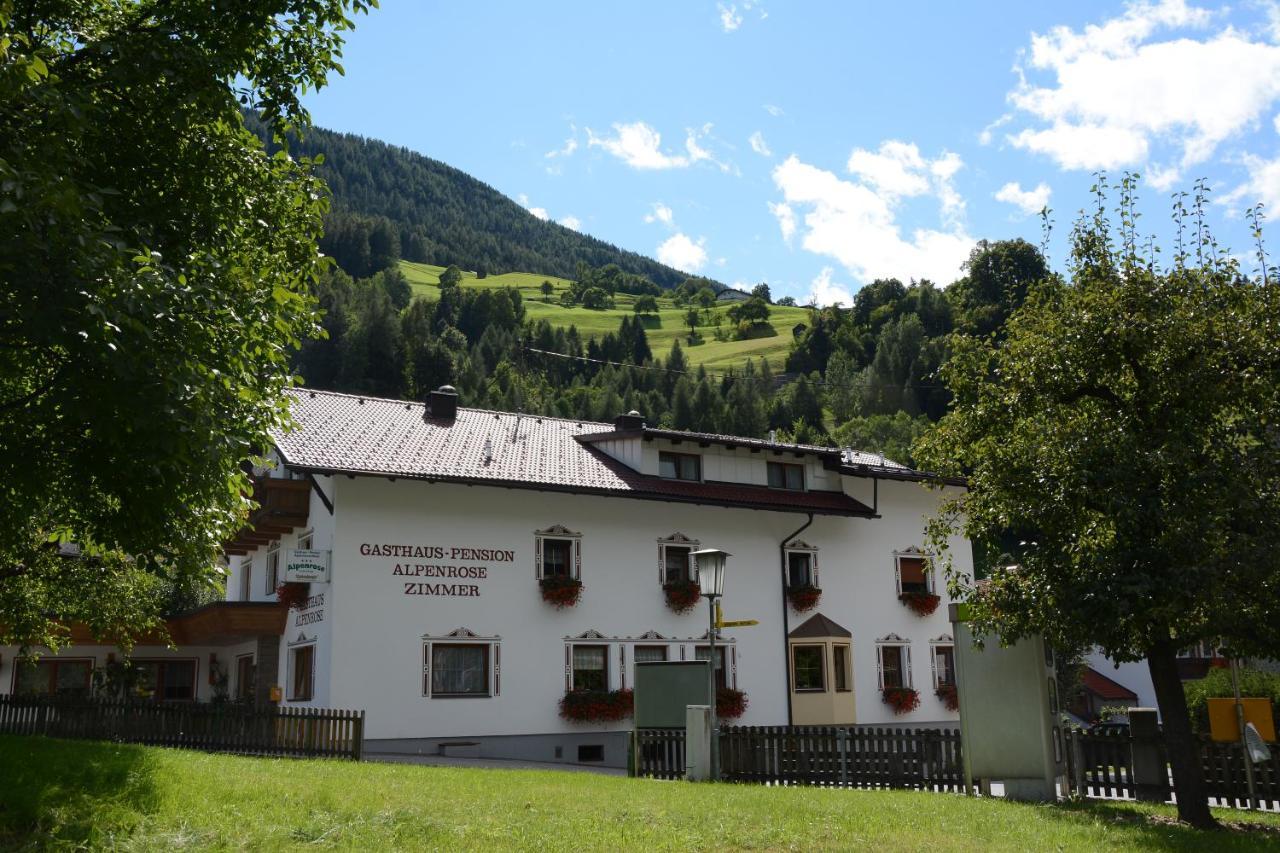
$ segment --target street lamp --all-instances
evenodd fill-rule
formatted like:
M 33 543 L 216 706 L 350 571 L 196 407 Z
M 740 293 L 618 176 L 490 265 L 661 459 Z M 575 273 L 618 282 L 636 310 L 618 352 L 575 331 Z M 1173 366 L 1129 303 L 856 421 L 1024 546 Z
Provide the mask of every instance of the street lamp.
M 716 650 L 717 627 L 716 620 L 716 601 L 723 593 L 725 565 L 730 554 L 719 549 L 709 548 L 696 551 L 691 555 L 695 560 L 701 594 L 707 598 L 709 606 L 709 674 L 708 678 L 709 692 L 711 741 L 710 746 L 710 780 L 719 781 L 719 749 L 717 725 Z

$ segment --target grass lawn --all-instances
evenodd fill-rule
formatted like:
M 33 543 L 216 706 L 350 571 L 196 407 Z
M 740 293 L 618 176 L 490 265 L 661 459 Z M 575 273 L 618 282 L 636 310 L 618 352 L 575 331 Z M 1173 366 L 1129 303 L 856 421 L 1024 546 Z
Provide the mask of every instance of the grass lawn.
M 704 342 L 691 346 L 687 343 L 688 329 L 682 323 L 687 309 L 676 307 L 670 299 L 658 298 L 660 314 L 646 321 L 648 341 L 656 357 L 665 358 L 678 337 L 691 364 L 704 364 L 710 371 L 742 367 L 748 358 L 767 358 L 774 369 L 781 369 L 789 352 L 794 325 L 809 322 L 807 309 L 800 307 L 770 306 L 769 322 L 773 334 L 744 341 L 716 341 L 713 336 L 714 326 L 707 325 L 698 328 Z M 559 304 L 560 295 L 571 283 L 566 279 L 520 272 L 492 275 L 478 280 L 471 272 L 464 272 L 462 286 L 486 288 L 514 287 L 522 292 L 529 320 L 546 320 L 554 326 L 576 326 L 584 339 L 603 336 L 605 332 L 616 331 L 623 316 L 633 315 L 634 297 L 627 294 L 616 294 L 614 310 L 592 310 L 578 306 L 566 307 Z M 410 282 L 415 295 L 437 300 L 439 276 L 444 267 L 401 261 L 401 268 Z M 721 316 L 726 331 L 731 325 L 726 315 L 730 305 L 721 305 L 711 310 Z M 556 289 L 548 302 L 539 287 L 544 280 L 550 281 Z
M 341 848 L 345 849 L 750 850 L 1012 850 L 1028 853 L 1049 850 L 1247 850 L 1280 848 L 1280 821 L 1275 815 L 1251 817 L 1266 825 L 1207 834 L 1167 823 L 1171 809 L 1115 804 L 1040 806 L 917 792 L 852 791 L 660 782 L 564 772 L 466 769 L 347 762 L 253 759 L 123 745 L 0 736 L 0 849 L 103 848 L 132 850 Z

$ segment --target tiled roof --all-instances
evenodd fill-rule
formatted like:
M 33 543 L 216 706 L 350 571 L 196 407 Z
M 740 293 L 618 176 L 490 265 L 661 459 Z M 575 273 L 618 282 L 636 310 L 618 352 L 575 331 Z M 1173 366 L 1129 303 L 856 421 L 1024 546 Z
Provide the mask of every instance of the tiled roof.
M 1088 666 L 1084 671 L 1082 679 L 1084 687 L 1090 692 L 1105 700 L 1130 701 L 1137 701 L 1138 697 L 1136 693 Z
M 807 453 L 830 457 L 834 460 L 840 457 L 843 451 L 835 447 L 779 442 L 747 437 L 650 427 L 647 426 L 641 429 L 621 431 L 625 435 L 642 435 L 647 438 L 661 438 L 676 441 L 687 441 L 786 452 Z M 580 436 L 580 441 L 591 442 L 617 437 L 619 433 L 615 431 L 613 425 L 604 425 L 605 431 L 586 433 Z
M 829 637 L 852 637 L 852 632 L 820 613 L 810 618 L 795 629 L 788 636 L 793 639 L 802 638 Z
M 840 492 L 779 492 L 764 487 L 730 483 L 677 481 L 642 475 L 576 439 L 580 436 L 613 430 L 612 424 L 460 408 L 454 421 L 426 420 L 422 403 L 301 389 L 292 390 L 295 430 L 272 436 L 284 463 L 297 469 L 473 483 L 798 512 L 844 515 L 871 515 L 871 509 Z

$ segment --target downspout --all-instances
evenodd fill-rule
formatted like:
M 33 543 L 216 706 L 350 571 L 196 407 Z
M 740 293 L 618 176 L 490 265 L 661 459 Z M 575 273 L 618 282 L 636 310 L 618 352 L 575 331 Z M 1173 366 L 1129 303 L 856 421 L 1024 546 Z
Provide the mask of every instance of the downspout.
M 788 570 L 786 554 L 786 544 L 797 537 L 813 523 L 814 514 L 809 511 L 807 521 L 795 531 L 782 539 L 779 545 L 780 550 L 782 605 L 783 612 L 782 616 L 784 651 L 784 670 L 786 682 L 784 695 L 786 699 L 787 713 L 787 725 L 791 726 L 793 722 L 793 712 L 791 696 L 791 687 L 792 681 L 789 636 L 789 611 L 787 595 L 787 582 Z

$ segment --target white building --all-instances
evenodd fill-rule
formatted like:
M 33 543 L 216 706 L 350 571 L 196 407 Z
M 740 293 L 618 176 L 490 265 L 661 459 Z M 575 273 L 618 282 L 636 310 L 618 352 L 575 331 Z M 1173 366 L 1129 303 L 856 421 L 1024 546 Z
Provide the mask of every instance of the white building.
M 484 755 L 623 763 L 628 722 L 572 723 L 559 717 L 559 702 L 571 689 L 628 689 L 638 660 L 690 660 L 707 654 L 707 603 L 678 614 L 667 605 L 663 583 L 690 578 L 689 550 L 710 546 L 730 552 L 723 603 L 725 620 L 758 619 L 758 625 L 722 630 L 721 684 L 745 692 L 749 703 L 739 723 L 754 725 L 857 723 L 905 726 L 950 725 L 958 719 L 935 690 L 952 680 L 948 596 L 923 555 L 923 525 L 941 497 L 921 484 L 928 476 L 871 454 L 650 428 L 634 412 L 607 424 L 458 408 L 452 388 L 432 393 L 427 404 L 305 390 L 294 391 L 295 431 L 276 436 L 275 468 L 257 480 L 254 525 L 228 546 L 228 600 L 170 620 L 177 649 L 141 645 L 135 652 L 158 699 L 208 699 L 219 689 L 261 703 L 276 693 L 282 704 L 366 710 L 366 751 L 435 752 L 442 743 L 462 743 Z M 81 642 L 31 668 L 10 648 L 0 656 L 0 690 L 77 692 L 116 650 Z M 331 551 L 331 581 L 312 584 L 304 607 L 290 611 L 274 603 L 287 552 L 298 547 Z M 580 579 L 576 605 L 558 609 L 541 598 L 542 578 Z M 897 684 L 918 691 L 918 708 L 897 716 L 881 692 Z M 818 604 L 802 614 L 789 603 L 788 587 L 819 586 Z M 921 617 L 899 598 L 902 592 L 940 595 L 935 611 Z M 971 573 L 968 543 L 952 543 L 958 567 Z

